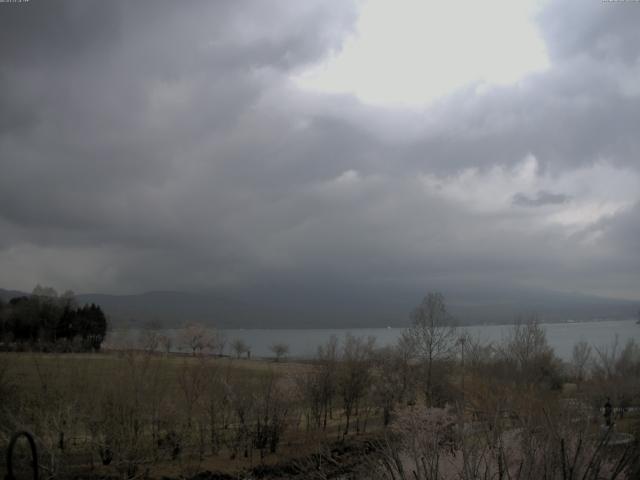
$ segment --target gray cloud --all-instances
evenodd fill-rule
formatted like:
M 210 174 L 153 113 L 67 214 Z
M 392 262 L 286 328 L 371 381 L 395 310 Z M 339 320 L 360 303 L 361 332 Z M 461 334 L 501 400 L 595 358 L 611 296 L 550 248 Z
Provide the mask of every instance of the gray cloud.
M 570 197 L 560 193 L 555 193 L 542 190 L 537 192 L 534 196 L 529 196 L 521 192 L 516 194 L 512 198 L 512 204 L 517 206 L 528 207 L 538 207 L 550 205 L 558 205 L 570 201 Z
M 451 94 L 423 113 L 395 112 L 364 105 L 349 96 L 298 91 L 288 77 L 337 50 L 355 25 L 356 7 L 345 2 L 119 2 L 30 2 L 21 7 L 0 4 L 0 188 L 0 285 L 25 289 L 38 282 L 79 290 L 134 291 L 153 289 L 244 288 L 286 292 L 299 288 L 339 290 L 343 284 L 366 291 L 392 285 L 400 289 L 482 284 L 539 286 L 640 296 L 627 286 L 639 277 L 622 266 L 633 254 L 638 198 L 634 197 L 640 170 L 636 156 L 640 146 L 634 127 L 640 123 L 640 93 L 632 88 L 638 71 L 630 56 L 635 30 L 630 26 L 640 10 L 586 7 L 577 2 L 550 5 L 538 19 L 553 61 L 548 71 L 530 75 L 517 86 L 494 87 L 478 94 L 474 85 Z M 607 271 L 607 285 L 598 284 L 588 276 L 595 271 Z M 576 22 L 576 29 L 561 29 L 564 21 Z
M 548 50 L 554 59 L 559 61 L 578 56 L 591 56 L 607 62 L 620 60 L 629 63 L 634 63 L 637 58 L 637 43 L 640 39 L 640 33 L 637 28 L 637 23 L 640 13 L 634 2 L 592 2 L 586 3 L 579 0 L 569 0 L 561 2 L 551 2 L 539 13 L 539 25 L 544 35 Z

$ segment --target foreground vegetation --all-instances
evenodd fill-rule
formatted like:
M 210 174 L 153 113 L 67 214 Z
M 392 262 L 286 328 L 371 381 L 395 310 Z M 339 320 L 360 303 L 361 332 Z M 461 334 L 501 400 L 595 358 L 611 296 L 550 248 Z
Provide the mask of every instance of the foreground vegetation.
M 634 342 L 597 348 L 581 343 L 576 344 L 572 363 L 563 363 L 555 357 L 534 317 L 520 321 L 501 344 L 487 345 L 457 334 L 440 295 L 432 294 L 415 311 L 412 325 L 394 348 L 376 349 L 374 339 L 350 337 L 330 340 L 309 362 L 262 361 L 212 355 L 204 345 L 220 348 L 220 343 L 205 341 L 195 328 L 185 333 L 187 356 L 168 353 L 148 331 L 138 349 L 106 353 L 5 353 L 0 356 L 0 444 L 5 446 L 12 431 L 26 428 L 35 434 L 41 453 L 43 477 L 191 478 L 208 469 L 235 478 L 336 478 L 437 479 L 640 478 L 638 441 L 640 393 L 640 348 Z M 602 409 L 608 397 L 613 408 L 606 419 Z

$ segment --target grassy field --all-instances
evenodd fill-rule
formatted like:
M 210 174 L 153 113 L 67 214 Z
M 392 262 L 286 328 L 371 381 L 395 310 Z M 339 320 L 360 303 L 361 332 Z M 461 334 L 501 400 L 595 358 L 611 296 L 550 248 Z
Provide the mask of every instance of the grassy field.
M 130 365 L 134 356 L 137 361 L 144 358 L 147 368 L 153 369 L 162 367 L 159 373 L 165 382 L 175 385 L 178 375 L 185 369 L 205 362 L 210 368 L 244 376 L 268 373 L 278 375 L 294 375 L 310 368 L 308 363 L 282 361 L 239 359 L 232 357 L 207 357 L 177 354 L 159 354 L 147 355 L 139 353 L 116 351 L 102 353 L 66 353 L 62 354 L 46 353 L 0 353 L 0 360 L 7 370 L 7 377 L 9 381 L 16 384 L 30 392 L 36 393 L 43 386 L 52 382 L 61 387 L 68 381 L 73 381 L 73 377 L 90 383 L 101 379 L 108 378 Z
M 90 472 L 107 475 L 133 468 L 146 471 L 153 477 L 178 477 L 208 470 L 232 473 L 246 470 L 258 464 L 270 465 L 313 453 L 328 438 L 339 439 L 342 433 L 338 413 L 325 431 L 316 435 L 306 429 L 300 401 L 295 392 L 295 379 L 314 368 L 311 364 L 282 361 L 219 358 L 202 356 L 150 354 L 116 351 L 104 353 L 54 354 L 42 353 L 0 353 L 4 432 L 0 436 L 0 447 L 6 446 L 11 431 L 26 429 L 35 433 L 42 448 L 42 459 L 51 471 Z M 258 423 L 268 424 L 275 417 L 283 423 L 277 454 L 257 445 L 251 437 Z M 115 458 L 108 465 L 102 465 L 101 452 L 108 448 Z M 369 428 L 380 421 L 370 418 Z M 181 449 L 177 456 L 172 448 Z

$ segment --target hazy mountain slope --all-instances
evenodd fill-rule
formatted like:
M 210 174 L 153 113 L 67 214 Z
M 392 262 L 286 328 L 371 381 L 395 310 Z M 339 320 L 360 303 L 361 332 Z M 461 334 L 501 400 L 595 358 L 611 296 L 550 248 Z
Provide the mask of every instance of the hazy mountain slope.
M 134 295 L 81 294 L 77 296 L 79 303 L 96 303 L 101 305 L 115 324 L 143 325 L 153 323 L 165 326 L 177 326 L 192 322 L 214 325 L 221 328 L 296 328 L 404 326 L 408 324 L 410 312 L 419 303 L 421 295 L 399 291 L 386 293 L 374 292 L 367 295 L 365 291 L 315 292 L 311 294 L 301 290 L 290 294 L 272 295 L 247 292 L 234 298 L 217 293 L 151 292 Z M 638 310 L 638 302 L 574 294 L 532 291 L 452 291 L 445 293 L 450 310 L 460 323 L 509 323 L 519 315 L 535 313 L 544 321 L 589 320 L 604 318 L 633 318 Z M 0 289 L 0 297 L 5 300 L 25 293 Z
M 12 298 L 18 297 L 21 296 L 28 295 L 27 293 L 19 291 L 13 290 L 9 290 L 1 289 L 0 287 L 0 299 L 6 302 L 7 302 Z

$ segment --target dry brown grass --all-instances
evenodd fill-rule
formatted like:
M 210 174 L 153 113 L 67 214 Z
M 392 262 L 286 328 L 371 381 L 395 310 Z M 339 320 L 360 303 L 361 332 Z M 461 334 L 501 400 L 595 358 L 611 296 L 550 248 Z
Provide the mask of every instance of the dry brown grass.
M 131 408 L 131 415 L 143 425 L 141 439 L 135 445 L 142 445 L 139 459 L 135 460 L 139 471 L 148 469 L 152 477 L 183 476 L 206 470 L 236 473 L 260 464 L 273 464 L 305 453 L 311 447 L 295 405 L 291 407 L 288 429 L 276 454 L 265 453 L 263 458 L 254 450 L 247 458 L 241 453 L 232 456 L 230 447 L 225 445 L 217 455 L 212 455 L 207 439 L 204 455 L 198 455 L 198 427 L 207 425 L 207 404 L 210 393 L 205 385 L 191 408 L 184 393 L 184 377 L 197 373 L 199 368 L 207 375 L 217 375 L 221 380 L 216 388 L 221 394 L 228 384 L 250 392 L 254 399 L 260 397 L 259 389 L 271 377 L 288 386 L 294 376 L 314 368 L 310 363 L 197 356 L 178 354 L 151 354 L 129 351 L 109 351 L 101 353 L 1 353 L 0 360 L 7 368 L 3 381 L 12 386 L 13 402 L 8 411 L 10 421 L 0 427 L 0 449 L 4 450 L 12 431 L 25 428 L 35 433 L 43 453 L 44 462 L 59 475 L 90 471 L 95 474 L 114 475 L 114 465 L 102 466 L 98 453 L 101 435 L 92 433 L 96 423 L 104 423 L 105 400 L 111 398 L 122 408 Z M 154 453 L 153 410 L 155 400 L 160 403 L 157 410 L 159 435 L 175 430 L 180 435 L 182 452 L 179 459 L 171 460 L 166 453 Z M 228 431 L 224 432 L 230 442 L 237 424 L 232 404 L 224 407 L 230 418 Z M 57 444 L 60 430 L 65 434 L 65 451 L 61 451 Z M 187 411 L 193 412 L 193 419 L 187 419 Z M 290 401 L 296 401 L 293 393 Z

